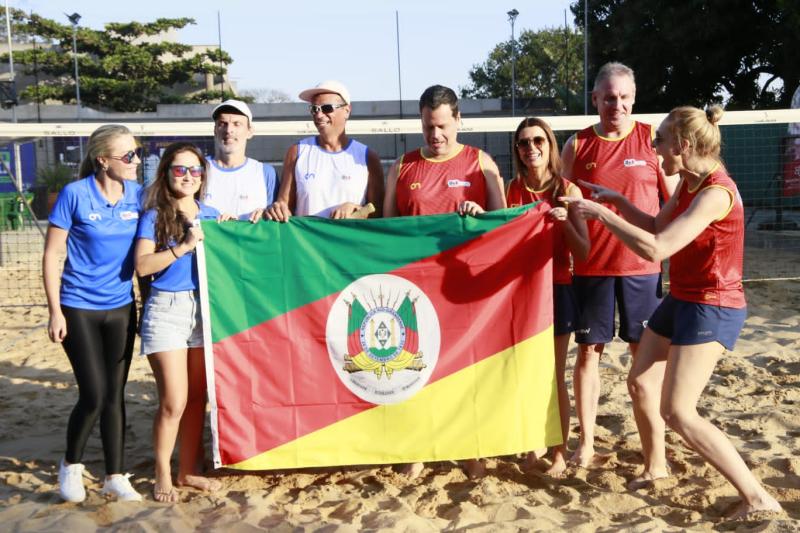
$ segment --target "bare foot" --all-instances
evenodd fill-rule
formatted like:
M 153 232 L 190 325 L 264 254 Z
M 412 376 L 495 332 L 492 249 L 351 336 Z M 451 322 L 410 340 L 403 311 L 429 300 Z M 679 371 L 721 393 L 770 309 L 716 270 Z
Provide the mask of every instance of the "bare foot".
M 727 518 L 730 520 L 743 520 L 755 518 L 761 514 L 774 513 L 781 513 L 784 511 L 778 501 L 767 493 L 764 498 L 748 503 L 742 501 Z
M 153 496 L 154 500 L 159 502 L 166 503 L 176 503 L 179 499 L 179 495 L 177 490 L 171 484 L 168 486 L 162 486 L 156 483 L 153 488 Z
M 592 464 L 595 454 L 593 446 L 586 446 L 581 444 L 574 452 L 570 458 L 569 461 L 581 467 L 586 468 Z
M 536 451 L 532 451 L 527 453 L 521 465 L 521 469 L 526 472 L 538 469 L 540 460 Z
M 667 478 L 671 475 L 665 468 L 664 470 L 650 471 L 646 471 L 631 480 L 627 485 L 628 490 L 634 491 L 651 486 L 658 480 Z
M 566 472 L 567 466 L 565 458 L 565 450 L 555 449 L 553 456 L 553 461 L 551 465 L 544 473 L 549 476 L 560 479 L 566 477 Z
M 465 461 L 463 467 L 466 474 L 469 479 L 472 480 L 485 476 L 485 470 L 486 470 L 484 461 L 481 459 L 470 459 Z
M 184 479 L 179 479 L 178 484 L 180 486 L 188 486 L 202 491 L 214 493 L 222 489 L 222 483 L 218 480 L 215 479 L 197 475 L 187 475 L 182 478 Z
M 400 470 L 400 473 L 406 476 L 410 480 L 416 479 L 422 472 L 424 468 L 424 464 L 421 462 L 414 463 L 409 463 L 402 466 Z

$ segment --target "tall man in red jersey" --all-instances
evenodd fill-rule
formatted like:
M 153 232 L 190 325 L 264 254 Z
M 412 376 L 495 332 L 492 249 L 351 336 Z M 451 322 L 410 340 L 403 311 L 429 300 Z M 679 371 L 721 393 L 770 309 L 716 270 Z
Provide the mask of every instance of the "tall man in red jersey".
M 573 284 L 581 312 L 575 336 L 579 351 L 573 378 L 576 409 L 581 429 L 580 443 L 570 460 L 582 466 L 589 466 L 594 455 L 594 431 L 600 392 L 599 361 L 605 345 L 614 338 L 615 301 L 619 309 L 619 337 L 628 343 L 634 358 L 642 331 L 661 298 L 661 265 L 641 258 L 630 250 L 599 222 L 590 219 L 588 225 L 591 248 L 586 261 L 575 261 Z M 652 146 L 654 127 L 631 119 L 636 90 L 633 70 L 620 63 L 606 63 L 598 72 L 592 93 L 592 101 L 598 112 L 600 122 L 578 132 L 565 143 L 562 155 L 564 177 L 578 183 L 582 181 L 603 186 L 620 193 L 639 209 L 654 216 L 659 210 L 659 192 L 665 200 L 677 186 L 677 177 L 665 178 L 660 168 L 659 160 Z M 584 195 L 590 195 L 592 191 L 583 188 Z
M 473 215 L 489 210 L 501 209 L 506 207 L 503 183 L 498 167 L 490 156 L 480 149 L 457 142 L 457 130 L 461 121 L 457 98 L 453 90 L 437 84 L 424 90 L 419 103 L 425 147 L 406 153 L 395 162 L 388 173 L 384 203 L 384 217 L 438 214 L 457 211 L 461 214 Z
M 457 142 L 457 130 L 460 123 L 460 116 L 457 97 L 452 89 L 439 85 L 435 85 L 426 89 L 421 96 L 419 103 L 425 147 L 403 154 L 393 165 L 388 172 L 383 208 L 383 217 L 442 214 L 456 211 L 462 215 L 475 215 L 485 211 L 505 208 L 506 204 L 502 178 L 497 166 L 491 157 L 480 149 Z M 471 478 L 480 476 L 484 470 L 483 463 L 477 459 L 465 462 L 466 474 Z M 410 478 L 418 477 L 423 468 L 422 462 L 406 465 L 404 472 Z

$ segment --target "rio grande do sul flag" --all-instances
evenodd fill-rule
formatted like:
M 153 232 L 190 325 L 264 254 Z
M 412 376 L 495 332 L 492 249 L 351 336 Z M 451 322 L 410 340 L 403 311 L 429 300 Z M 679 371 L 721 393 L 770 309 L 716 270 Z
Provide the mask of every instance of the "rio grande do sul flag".
M 203 222 L 205 240 L 198 254 L 215 465 L 246 470 L 446 460 L 513 454 L 561 443 L 555 385 L 552 320 L 551 232 L 541 204 L 462 218 L 456 214 L 386 219 L 334 221 L 309 217 L 293 218 L 287 223 Z

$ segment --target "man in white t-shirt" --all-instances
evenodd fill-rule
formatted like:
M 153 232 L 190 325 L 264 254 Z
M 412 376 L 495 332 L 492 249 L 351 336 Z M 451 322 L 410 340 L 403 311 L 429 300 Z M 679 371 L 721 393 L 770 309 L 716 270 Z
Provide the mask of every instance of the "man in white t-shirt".
M 209 158 L 209 173 L 204 203 L 241 220 L 249 220 L 254 223 L 262 218 L 265 208 L 274 202 L 278 184 L 275 169 L 270 165 L 247 157 L 245 153 L 248 139 L 253 138 L 252 113 L 246 103 L 231 99 L 223 102 L 215 107 L 212 113 L 214 124 L 215 154 L 213 158 Z
M 350 95 L 346 87 L 338 81 L 329 80 L 301 92 L 299 98 L 310 103 L 309 111 L 319 134 L 302 140 L 288 149 L 285 157 L 280 188 L 277 201 L 266 210 L 265 217 L 270 220 L 285 222 L 291 216 L 316 216 L 336 219 L 351 218 L 367 203 L 372 203 L 376 210 L 373 216 L 380 217 L 384 185 L 382 168 L 378 154 L 361 143 L 346 136 L 345 127 L 351 112 Z

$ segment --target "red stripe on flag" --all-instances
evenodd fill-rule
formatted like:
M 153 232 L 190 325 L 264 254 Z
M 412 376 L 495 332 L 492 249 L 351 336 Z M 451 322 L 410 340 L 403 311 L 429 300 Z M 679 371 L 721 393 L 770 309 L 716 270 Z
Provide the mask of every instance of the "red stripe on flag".
M 220 452 L 223 465 L 237 463 L 372 407 L 349 391 L 332 368 L 325 337 L 328 313 L 338 294 L 333 294 L 214 344 L 216 390 Z M 434 382 L 539 333 L 552 324 L 551 231 L 544 231 L 545 223 L 541 210 L 534 209 L 486 235 L 389 273 L 408 279 L 424 291 L 437 311 L 441 330 L 441 348 L 437 365 L 428 383 Z M 524 242 L 516 235 L 526 227 L 531 233 Z M 520 276 L 520 264 L 530 275 Z

